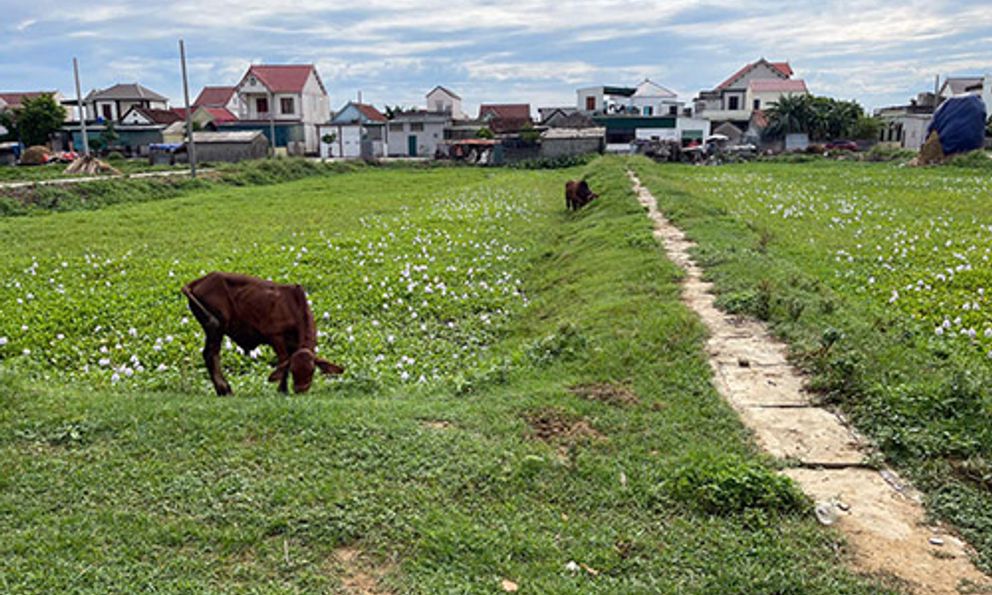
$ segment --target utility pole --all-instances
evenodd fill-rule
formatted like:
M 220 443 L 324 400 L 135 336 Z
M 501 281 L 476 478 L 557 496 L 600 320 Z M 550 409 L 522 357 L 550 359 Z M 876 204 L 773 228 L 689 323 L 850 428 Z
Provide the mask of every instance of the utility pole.
M 191 177 L 196 178 L 196 157 L 194 137 L 189 97 L 184 41 L 180 38 L 179 43 L 182 76 L 185 104 L 185 116 L 187 136 L 187 149 L 189 160 Z
M 274 113 L 275 109 L 274 102 L 275 97 L 274 92 L 270 91 L 269 94 L 268 108 L 269 112 L 269 120 L 271 143 L 271 153 L 272 157 L 276 157 L 276 138 L 274 122 Z M 287 153 L 288 151 L 288 140 L 287 142 Z
M 83 152 L 84 156 L 89 156 L 89 151 L 88 134 L 86 126 L 86 116 L 82 98 L 78 68 L 78 61 L 74 56 L 73 63 L 75 86 L 77 97 L 77 107 L 79 114 L 83 144 Z

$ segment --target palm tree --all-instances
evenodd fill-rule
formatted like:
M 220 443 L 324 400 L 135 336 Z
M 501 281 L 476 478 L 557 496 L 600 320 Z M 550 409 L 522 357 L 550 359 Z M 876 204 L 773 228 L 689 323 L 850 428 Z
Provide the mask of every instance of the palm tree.
M 813 119 L 813 113 L 810 96 L 805 95 L 781 96 L 777 102 L 772 103 L 766 114 L 769 124 L 765 131 L 766 138 L 781 138 L 788 134 L 808 132 Z

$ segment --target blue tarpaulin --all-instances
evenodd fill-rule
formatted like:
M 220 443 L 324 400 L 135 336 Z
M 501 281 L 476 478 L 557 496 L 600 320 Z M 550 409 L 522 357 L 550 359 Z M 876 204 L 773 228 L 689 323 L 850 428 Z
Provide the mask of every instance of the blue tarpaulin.
M 946 100 L 938 107 L 927 129 L 927 138 L 933 130 L 937 131 L 944 154 L 948 155 L 970 151 L 983 148 L 986 118 L 986 108 L 980 97 L 972 95 L 952 97 Z

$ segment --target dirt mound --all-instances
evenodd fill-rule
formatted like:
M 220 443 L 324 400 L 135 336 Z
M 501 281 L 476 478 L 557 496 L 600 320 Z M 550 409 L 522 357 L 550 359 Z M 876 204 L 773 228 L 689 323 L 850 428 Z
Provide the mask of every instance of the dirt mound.
M 529 413 L 525 417 L 531 428 L 533 437 L 546 442 L 562 441 L 573 442 L 585 439 L 604 439 L 603 435 L 592 427 L 586 420 L 558 409 L 546 408 Z
M 594 383 L 592 384 L 585 384 L 568 387 L 571 393 L 584 399 L 602 402 L 616 406 L 631 406 L 639 404 L 640 400 L 636 394 L 627 386 L 610 383 Z
M 379 585 L 379 579 L 391 570 L 390 566 L 371 567 L 364 563 L 363 554 L 358 548 L 343 546 L 335 550 L 328 563 L 333 573 L 341 577 L 341 593 L 352 595 L 389 595 L 391 591 Z

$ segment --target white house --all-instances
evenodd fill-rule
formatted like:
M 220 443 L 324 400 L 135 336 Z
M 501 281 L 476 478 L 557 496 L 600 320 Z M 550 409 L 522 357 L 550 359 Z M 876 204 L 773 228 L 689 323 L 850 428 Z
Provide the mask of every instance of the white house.
M 745 104 L 751 111 L 768 109 L 772 105 L 784 97 L 790 97 L 796 95 L 809 95 L 808 90 L 804 81 L 800 79 L 779 80 L 775 79 L 757 79 L 749 82 L 745 94 Z
M 646 79 L 635 87 L 613 86 L 602 85 L 577 89 L 577 109 L 589 115 L 622 115 L 663 116 L 678 116 L 682 111 L 684 102 L 679 101 L 676 93 L 648 79 Z
M 435 155 L 438 146 L 444 139 L 445 129 L 451 126 L 452 118 L 451 113 L 422 110 L 412 110 L 398 113 L 387 125 L 388 154 L 392 156 L 419 157 L 431 158 Z
M 452 91 L 439 85 L 426 94 L 427 110 L 434 112 L 446 112 L 451 114 L 453 120 L 464 120 L 469 118 L 462 110 L 462 101 L 461 97 Z
M 805 82 L 791 78 L 794 73 L 788 62 L 770 62 L 762 58 L 757 61 L 746 65 L 725 80 L 713 90 L 700 92 L 694 102 L 695 114 L 715 122 L 735 122 L 746 126 L 754 110 L 763 109 L 783 95 L 804 94 L 808 93 Z
M 642 115 L 647 116 L 662 116 L 666 115 L 675 116 L 679 115 L 685 102 L 678 101 L 677 93 L 646 79 L 634 88 L 634 93 L 630 96 L 629 105 Z
M 253 123 L 266 133 L 257 124 L 270 122 L 278 127 L 274 146 L 285 146 L 293 152 L 317 153 L 319 146 L 317 127 L 330 119 L 329 96 L 313 64 L 303 65 L 251 65 L 235 88 L 237 95 L 238 122 L 230 123 L 231 127 L 245 128 Z
M 101 119 L 114 122 L 120 121 L 131 108 L 136 107 L 163 110 L 168 109 L 168 99 L 161 95 L 137 83 L 123 84 L 119 83 L 103 90 L 92 90 L 83 100 L 88 119 Z
M 319 126 L 321 158 L 355 158 L 370 159 L 383 157 L 388 153 L 386 131 L 387 118 L 373 106 L 350 101 L 331 119 L 330 123 Z

